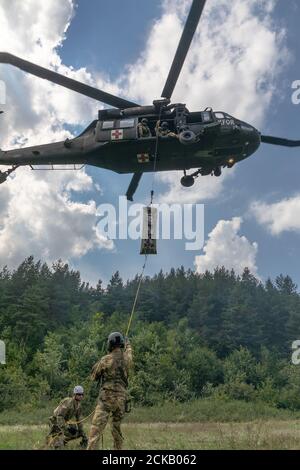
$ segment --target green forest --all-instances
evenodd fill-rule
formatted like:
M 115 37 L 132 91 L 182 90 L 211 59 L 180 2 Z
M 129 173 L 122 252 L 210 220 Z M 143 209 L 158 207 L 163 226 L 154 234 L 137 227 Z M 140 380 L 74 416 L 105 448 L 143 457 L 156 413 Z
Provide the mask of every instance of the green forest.
M 300 296 L 291 278 L 283 275 L 263 283 L 257 279 L 246 269 L 241 277 L 223 268 L 200 275 L 183 267 L 166 273 L 160 272 L 152 277 L 144 277 L 129 337 L 134 351 L 134 369 L 130 382 L 130 393 L 136 406 L 151 406 L 164 402 L 182 402 L 209 397 L 250 402 L 263 402 L 278 408 L 300 410 L 300 367 L 291 364 L 292 342 L 300 338 Z M 3 266 L 0 273 L 0 339 L 6 343 L 6 365 L 0 365 L 0 411 L 12 409 L 37 408 L 68 395 L 76 384 L 82 384 L 86 389 L 86 404 L 91 408 L 99 391 L 89 378 L 92 366 L 104 353 L 108 334 L 113 330 L 125 333 L 138 283 L 138 277 L 124 283 L 117 271 L 104 289 L 101 279 L 95 288 L 82 281 L 80 273 L 59 260 L 50 266 L 29 256 L 15 271 Z

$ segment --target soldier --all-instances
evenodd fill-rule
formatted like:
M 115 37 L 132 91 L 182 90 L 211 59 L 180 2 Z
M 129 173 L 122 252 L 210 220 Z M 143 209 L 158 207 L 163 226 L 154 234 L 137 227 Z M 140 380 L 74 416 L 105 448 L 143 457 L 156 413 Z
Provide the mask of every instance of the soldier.
M 101 382 L 101 387 L 98 401 L 92 421 L 87 450 L 96 450 L 98 446 L 100 438 L 108 421 L 110 415 L 112 415 L 112 434 L 114 442 L 114 450 L 122 450 L 123 437 L 121 431 L 121 422 L 124 416 L 126 409 L 128 380 L 129 370 L 132 366 L 132 349 L 127 338 L 125 341 L 121 333 L 115 332 L 109 335 L 107 345 L 109 354 L 105 355 L 102 359 L 95 364 L 92 371 L 92 379 Z
M 150 129 L 148 125 L 148 120 L 147 118 L 143 118 L 140 123 L 139 122 L 137 126 L 138 132 L 138 136 L 144 138 L 151 137 L 151 133 Z
M 50 419 L 50 431 L 47 437 L 47 444 L 56 449 L 63 448 L 66 443 L 70 441 L 81 437 L 80 447 L 86 448 L 88 441 L 81 422 L 81 402 L 84 395 L 84 391 L 82 386 L 79 385 L 74 387 L 73 397 L 69 397 L 62 400 L 56 409 L 54 410 L 53 415 Z
M 178 135 L 173 132 L 170 130 L 167 122 L 163 122 L 160 126 L 160 121 L 158 121 L 155 128 L 156 134 L 157 135 L 160 137 L 173 137 L 178 138 Z

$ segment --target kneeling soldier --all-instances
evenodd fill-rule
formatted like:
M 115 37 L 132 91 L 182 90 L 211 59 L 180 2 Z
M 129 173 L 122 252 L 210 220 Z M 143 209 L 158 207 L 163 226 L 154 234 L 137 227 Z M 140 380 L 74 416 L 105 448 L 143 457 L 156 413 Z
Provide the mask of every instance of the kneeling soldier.
M 80 403 L 84 395 L 84 391 L 82 386 L 75 386 L 73 393 L 73 397 L 69 397 L 62 400 L 58 407 L 54 410 L 53 415 L 50 419 L 50 431 L 47 437 L 47 444 L 51 447 L 58 449 L 63 448 L 67 442 L 81 437 L 80 447 L 86 448 L 88 440 L 83 428 L 81 420 L 81 405 Z

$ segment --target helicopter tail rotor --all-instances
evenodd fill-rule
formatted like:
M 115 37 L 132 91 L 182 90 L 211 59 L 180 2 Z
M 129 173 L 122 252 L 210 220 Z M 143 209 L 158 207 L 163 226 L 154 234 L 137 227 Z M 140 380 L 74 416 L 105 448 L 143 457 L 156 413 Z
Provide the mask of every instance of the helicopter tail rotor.
M 0 171 L 0 184 L 2 184 L 7 181 L 8 176 L 12 173 L 17 169 L 19 165 L 14 165 L 9 169 L 5 171 Z M 0 157 L 2 152 L 0 149 Z

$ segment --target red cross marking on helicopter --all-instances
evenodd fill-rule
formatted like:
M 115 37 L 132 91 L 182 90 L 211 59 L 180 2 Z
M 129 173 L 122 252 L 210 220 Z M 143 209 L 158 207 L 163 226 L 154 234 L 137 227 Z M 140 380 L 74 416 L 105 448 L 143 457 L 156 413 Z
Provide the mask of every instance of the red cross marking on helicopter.
M 114 140 L 118 140 L 123 139 L 123 130 L 115 129 L 117 130 L 112 130 L 111 133 L 111 139 Z
M 144 153 L 142 154 L 137 154 L 137 158 L 139 163 L 144 163 L 149 162 L 149 154 Z

